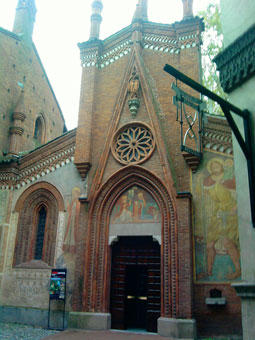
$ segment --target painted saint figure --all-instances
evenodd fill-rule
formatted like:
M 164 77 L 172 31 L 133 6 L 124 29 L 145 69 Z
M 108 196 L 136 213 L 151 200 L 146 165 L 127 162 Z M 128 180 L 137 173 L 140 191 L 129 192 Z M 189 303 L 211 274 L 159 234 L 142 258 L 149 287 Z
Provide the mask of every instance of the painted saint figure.
M 131 208 L 131 202 L 127 195 L 122 195 L 118 201 L 115 207 L 115 215 L 112 223 L 117 222 L 127 223 L 132 221 L 132 212 L 130 206 Z
M 79 215 L 80 207 L 79 197 L 80 195 L 80 190 L 78 187 L 74 187 L 72 191 L 72 199 L 71 203 L 67 205 L 68 217 L 64 239 L 63 248 L 64 252 L 70 253 L 74 253 L 76 252 L 77 232 Z
M 224 175 L 224 161 L 219 158 L 212 158 L 207 164 L 207 169 L 210 174 L 211 175 L 203 179 L 203 189 L 206 201 L 211 206 L 211 210 L 207 217 L 208 219 L 206 231 L 206 242 L 207 264 L 207 276 L 209 277 L 213 275 L 213 267 L 217 253 L 229 255 L 235 267 L 235 271 L 226 275 L 226 279 L 231 280 L 237 279 L 241 276 L 240 259 L 239 251 L 238 247 L 239 243 L 237 216 L 237 204 L 233 194 L 235 187 L 235 181 L 233 177 L 227 179 Z
M 139 87 L 140 83 L 139 80 L 139 76 L 136 72 L 136 70 L 135 69 L 132 73 L 132 75 L 129 80 L 128 85 L 128 89 L 129 97 L 132 98 L 137 98 L 138 96 Z
M 136 223 L 157 222 L 160 220 L 159 209 L 156 203 L 152 197 L 147 193 L 143 190 L 137 187 L 133 187 L 128 190 L 119 198 L 114 206 L 111 216 L 111 223 Z

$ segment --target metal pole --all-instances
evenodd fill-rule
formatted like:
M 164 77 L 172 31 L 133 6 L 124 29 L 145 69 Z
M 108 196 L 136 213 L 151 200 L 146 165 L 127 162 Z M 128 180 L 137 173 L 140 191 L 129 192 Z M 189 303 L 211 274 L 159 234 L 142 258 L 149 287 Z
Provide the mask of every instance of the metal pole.
M 164 71 L 165 71 L 192 88 L 198 92 L 217 102 L 220 106 L 226 106 L 229 110 L 234 112 L 240 116 L 244 118 L 248 118 L 249 114 L 245 111 L 243 111 L 232 104 L 226 101 L 206 88 L 187 76 L 182 73 L 170 65 L 166 64 L 164 67 Z

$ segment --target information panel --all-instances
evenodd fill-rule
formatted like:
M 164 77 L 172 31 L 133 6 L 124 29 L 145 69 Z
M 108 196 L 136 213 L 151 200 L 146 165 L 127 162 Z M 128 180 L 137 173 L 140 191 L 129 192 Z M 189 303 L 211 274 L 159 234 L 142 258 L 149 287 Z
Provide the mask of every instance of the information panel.
M 52 269 L 51 277 L 50 282 L 50 299 L 53 300 L 65 300 L 66 284 L 66 269 Z

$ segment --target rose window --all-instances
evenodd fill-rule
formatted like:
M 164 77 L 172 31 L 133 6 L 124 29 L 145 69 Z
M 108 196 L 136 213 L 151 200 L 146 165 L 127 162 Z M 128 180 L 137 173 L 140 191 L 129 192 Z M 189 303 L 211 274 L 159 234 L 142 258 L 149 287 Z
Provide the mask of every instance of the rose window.
M 153 136 L 151 132 L 147 127 L 140 125 L 133 126 L 127 127 L 118 132 L 115 138 L 114 143 L 112 147 L 112 151 L 116 159 L 123 164 L 137 164 L 142 162 L 146 160 L 152 153 L 155 147 L 155 144 Z

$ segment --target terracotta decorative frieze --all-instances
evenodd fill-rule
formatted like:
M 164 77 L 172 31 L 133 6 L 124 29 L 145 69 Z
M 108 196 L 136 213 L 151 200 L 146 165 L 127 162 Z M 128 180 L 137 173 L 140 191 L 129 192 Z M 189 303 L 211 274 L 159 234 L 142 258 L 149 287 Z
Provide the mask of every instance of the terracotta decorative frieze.
M 195 33 L 180 36 L 177 38 L 163 35 L 151 34 L 145 34 L 143 38 L 143 48 L 161 52 L 173 54 L 178 54 L 183 49 L 196 47 L 199 43 L 198 35 Z M 84 67 L 91 67 L 96 66 L 99 70 L 113 63 L 131 52 L 131 48 L 132 42 L 130 39 L 126 39 L 126 40 L 119 42 L 115 45 L 110 47 L 109 49 L 105 49 L 101 54 L 98 49 L 86 51 L 88 50 L 81 51 L 81 65 Z
M 225 133 L 220 132 L 216 130 L 215 131 L 210 129 L 205 129 L 203 136 L 203 147 L 204 149 L 208 149 L 232 155 L 233 153 L 232 139 L 231 134 Z
M 128 54 L 131 52 L 131 46 L 130 48 L 131 42 L 131 40 L 129 39 L 127 40 L 122 42 L 113 47 L 108 50 L 105 50 L 101 56 L 100 57 L 100 61 L 99 68 L 104 68 L 104 67 L 109 65 Z
M 251 28 L 236 40 L 215 57 L 213 61 L 217 64 L 217 69 L 220 73 L 220 79 L 221 85 L 224 91 L 228 93 L 244 82 L 250 77 L 255 74 L 255 24 Z
M 152 34 L 146 34 L 144 37 L 143 44 L 144 42 L 144 48 L 147 49 L 173 54 L 179 54 L 181 49 L 190 48 L 196 47 L 199 43 L 198 35 L 196 33 L 192 33 L 192 34 L 183 35 L 176 38 L 168 36 Z
M 179 43 L 180 47 L 182 50 L 185 49 L 193 48 L 199 45 L 199 41 L 196 34 L 192 34 L 194 35 L 186 36 L 179 37 Z
M 101 56 L 98 49 L 97 49 L 93 51 L 87 51 L 81 52 L 81 65 L 84 67 L 90 67 L 94 66 L 98 68 L 99 69 L 101 69 L 113 63 L 119 59 L 130 53 L 131 49 L 130 44 L 131 46 L 131 41 L 132 40 L 128 39 L 127 40 L 120 42 L 114 46 L 102 52 Z
M 75 149 L 74 140 L 69 144 L 65 145 L 61 148 L 51 150 L 47 152 L 44 152 L 44 148 L 48 146 L 47 144 L 38 151 L 36 149 L 34 152 L 35 158 L 37 155 L 37 159 L 33 162 L 30 162 L 29 156 L 19 157 L 18 156 L 9 164 L 11 165 L 0 166 L 0 189 L 5 190 L 3 189 L 11 190 L 18 189 L 27 185 L 34 182 L 49 173 L 55 171 L 69 163 L 74 161 L 74 153 Z
M 208 122 L 205 124 L 202 137 L 203 149 L 211 150 L 231 155 L 233 154 L 232 136 L 230 127 L 227 122 L 224 118 L 220 117 L 207 116 Z
M 125 39 L 119 41 L 116 35 L 117 41 L 112 40 L 109 47 L 108 41 L 98 41 L 97 43 L 88 41 L 78 45 L 81 52 L 81 63 L 82 67 L 94 67 L 101 69 L 110 65 L 121 58 L 127 55 L 131 52 L 131 47 L 133 43 L 130 37 L 132 32 L 128 30 Z M 200 44 L 199 35 L 194 31 L 187 33 L 183 33 L 178 36 L 170 36 L 162 34 L 146 33 L 143 35 L 142 44 L 143 48 L 171 54 L 179 54 L 182 49 L 194 48 Z
M 97 65 L 98 67 L 98 50 L 93 50 L 95 51 L 81 52 L 81 66 L 85 67 L 89 67 Z

